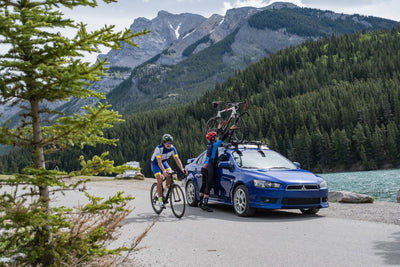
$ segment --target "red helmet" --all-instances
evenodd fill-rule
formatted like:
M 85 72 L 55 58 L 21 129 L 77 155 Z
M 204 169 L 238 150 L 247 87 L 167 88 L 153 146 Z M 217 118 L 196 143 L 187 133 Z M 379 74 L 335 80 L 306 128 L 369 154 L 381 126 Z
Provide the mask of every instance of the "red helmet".
M 218 134 L 214 131 L 211 131 L 207 133 L 206 138 L 209 142 L 210 141 Z

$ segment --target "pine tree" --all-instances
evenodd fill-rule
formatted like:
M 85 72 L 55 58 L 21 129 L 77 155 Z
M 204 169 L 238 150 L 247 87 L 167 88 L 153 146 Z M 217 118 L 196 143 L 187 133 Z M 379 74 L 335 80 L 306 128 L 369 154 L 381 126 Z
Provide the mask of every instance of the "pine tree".
M 21 261 L 31 265 L 58 265 L 59 256 L 52 235 L 59 228 L 51 223 L 61 223 L 61 221 L 54 222 L 53 212 L 50 205 L 49 187 L 57 185 L 64 189 L 68 187 L 57 178 L 62 173 L 46 169 L 46 153 L 74 146 L 95 145 L 99 143 L 115 144 L 116 140 L 104 138 L 102 129 L 111 128 L 113 123 L 121 122 L 119 114 L 109 109 L 109 105 L 100 103 L 95 107 L 87 106 L 82 108 L 84 115 L 64 116 L 56 111 L 45 107 L 42 103 L 68 100 L 73 97 L 80 98 L 92 97 L 102 99 L 104 95 L 88 89 L 91 81 L 97 81 L 104 73 L 106 61 L 98 59 L 94 65 L 82 62 L 83 52 L 100 53 L 100 45 L 114 49 L 121 49 L 121 42 L 136 46 L 132 39 L 148 33 L 147 29 L 136 34 L 128 30 L 117 32 L 113 31 L 114 26 L 107 26 L 92 32 L 88 32 L 84 23 L 77 23 L 67 18 L 59 11 L 59 7 L 74 8 L 80 6 L 97 7 L 96 0 L 53 0 L 49 1 L 33 0 L 2 0 L 0 4 L 0 43 L 9 50 L 0 56 L 0 104 L 17 105 L 22 110 L 20 124 L 12 130 L 5 123 L 0 129 L 0 144 L 11 145 L 32 150 L 34 165 L 25 167 L 22 173 L 16 174 L 17 179 L 8 181 L 12 186 L 19 182 L 33 184 L 37 190 L 32 193 L 38 194 L 37 209 L 33 208 L 31 215 L 36 215 L 35 227 L 29 227 L 33 221 L 27 221 L 24 230 L 28 231 L 23 240 L 14 240 L 15 236 L 1 236 L 1 241 L 7 242 L 7 249 L 5 255 L 10 256 L 23 252 L 25 256 Z M 91 174 L 122 170 L 109 165 L 104 155 L 87 162 L 82 159 L 83 167 L 80 173 Z M 20 224 L 10 224 L 9 220 L 16 219 L 7 212 L 19 212 L 9 208 L 4 217 L 5 209 L 1 208 L 1 228 L 14 229 L 22 228 Z M 45 121 L 47 115 L 58 115 L 58 119 L 49 123 Z M 70 30 L 75 31 L 77 35 L 73 38 L 66 37 L 63 33 Z M 9 204 L 10 197 L 1 199 Z M 117 2 L 114 0 L 104 0 L 105 3 Z

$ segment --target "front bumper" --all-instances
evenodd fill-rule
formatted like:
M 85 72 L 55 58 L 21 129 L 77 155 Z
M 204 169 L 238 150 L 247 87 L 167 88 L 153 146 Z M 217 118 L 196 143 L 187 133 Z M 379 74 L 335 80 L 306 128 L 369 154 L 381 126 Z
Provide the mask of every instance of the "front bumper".
M 292 191 L 288 191 L 280 189 L 270 189 L 254 188 L 251 193 L 249 191 L 250 202 L 250 206 L 255 208 L 274 209 L 290 209 L 313 208 L 325 208 L 329 207 L 328 196 L 328 188 L 324 189 L 308 191 L 306 190 Z

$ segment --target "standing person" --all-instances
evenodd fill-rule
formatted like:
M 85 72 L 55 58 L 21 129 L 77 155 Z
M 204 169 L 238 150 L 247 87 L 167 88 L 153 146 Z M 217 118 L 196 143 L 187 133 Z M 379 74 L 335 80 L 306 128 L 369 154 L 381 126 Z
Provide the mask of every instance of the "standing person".
M 184 169 L 176 149 L 173 145 L 173 137 L 169 134 L 164 134 L 162 137 L 162 143 L 156 147 L 153 154 L 151 158 L 151 167 L 155 177 L 157 180 L 157 191 L 159 203 L 160 208 L 165 208 L 162 198 L 162 188 L 163 176 L 166 177 L 172 172 L 172 170 L 167 161 L 172 155 L 177 165 L 182 172 L 186 175 L 187 171 Z M 170 182 L 168 179 L 166 182 L 166 186 L 169 187 Z
M 218 153 L 218 148 L 228 136 L 230 136 L 232 131 L 237 128 L 233 124 L 230 129 L 224 133 L 219 134 L 215 131 L 211 131 L 207 133 L 206 138 L 208 140 L 207 149 L 207 156 L 205 161 L 205 165 L 203 167 L 201 171 L 202 175 L 202 184 L 199 195 L 200 197 L 199 207 L 206 211 L 211 212 L 213 211 L 208 205 L 209 194 L 212 186 L 215 184 L 216 173 L 217 169 Z M 220 128 L 220 124 L 217 131 L 219 132 Z

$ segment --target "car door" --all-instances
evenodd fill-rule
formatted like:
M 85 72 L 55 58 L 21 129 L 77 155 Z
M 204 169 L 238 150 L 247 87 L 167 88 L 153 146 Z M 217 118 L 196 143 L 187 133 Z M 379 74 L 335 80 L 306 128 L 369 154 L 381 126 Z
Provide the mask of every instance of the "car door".
M 195 166 L 194 175 L 196 182 L 198 190 L 200 189 L 202 182 L 202 177 L 201 170 L 204 165 L 206 158 L 206 151 L 205 151 L 197 158 Z
M 234 176 L 232 171 L 228 169 L 220 168 L 217 169 L 216 186 L 216 191 L 215 189 L 216 196 L 214 196 L 224 202 L 230 202 L 230 196 L 233 184 L 234 184 Z M 231 161 L 229 154 L 225 152 L 222 150 L 223 151 L 219 151 L 219 156 L 218 160 L 219 162 L 224 161 Z
M 221 174 L 221 168 L 218 168 L 217 166 L 216 172 L 215 183 L 212 187 L 210 191 L 210 197 L 215 199 L 217 200 L 219 200 L 224 197 L 223 196 L 224 194 L 223 189 L 221 186 L 220 180 Z M 224 154 L 224 151 L 222 147 L 219 147 L 218 150 L 218 154 L 217 165 L 221 158 L 221 155 Z

